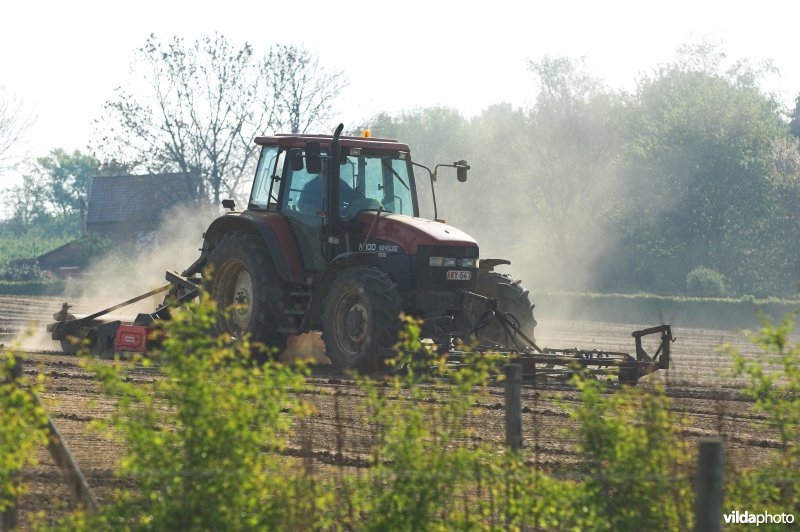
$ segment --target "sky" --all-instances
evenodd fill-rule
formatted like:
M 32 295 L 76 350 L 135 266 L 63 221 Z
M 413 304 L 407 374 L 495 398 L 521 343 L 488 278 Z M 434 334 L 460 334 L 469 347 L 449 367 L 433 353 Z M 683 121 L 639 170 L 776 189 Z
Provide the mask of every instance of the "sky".
M 319 56 L 322 65 L 344 72 L 350 84 L 336 106 L 345 125 L 358 123 L 380 111 L 397 112 L 432 105 L 454 106 L 470 117 L 493 103 L 508 102 L 516 106 L 530 105 L 535 93 L 534 79 L 527 68 L 527 60 L 550 56 L 584 57 L 591 72 L 615 89 L 631 89 L 642 75 L 671 60 L 680 44 L 703 39 L 715 40 L 732 59 L 771 60 L 780 72 L 763 84 L 789 106 L 800 91 L 800 62 L 797 57 L 800 1 L 684 1 L 562 0 L 558 2 L 408 0 L 400 2 L 330 1 L 276 2 L 149 0 L 133 2 L 74 0 L 25 2 L 21 0 L 5 0 L 0 8 L 0 87 L 22 99 L 36 121 L 16 155 L 40 156 L 55 148 L 85 149 L 93 132 L 93 121 L 101 115 L 103 102 L 114 97 L 114 88 L 128 82 L 130 60 L 151 32 L 164 39 L 176 34 L 191 40 L 217 31 L 237 42 L 250 41 L 257 50 L 266 50 L 272 43 L 301 44 Z M 0 173 L 0 186 L 10 184 L 16 177 Z

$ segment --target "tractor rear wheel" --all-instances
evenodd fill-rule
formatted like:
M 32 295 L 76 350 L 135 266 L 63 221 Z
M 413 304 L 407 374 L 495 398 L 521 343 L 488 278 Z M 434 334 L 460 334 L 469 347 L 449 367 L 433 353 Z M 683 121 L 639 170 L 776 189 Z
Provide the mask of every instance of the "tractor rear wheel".
M 533 314 L 534 306 L 530 299 L 529 291 L 523 287 L 520 280 L 514 280 L 511 276 L 497 272 L 491 271 L 477 275 L 476 293 L 497 300 L 498 312 L 510 314 L 515 318 L 522 333 L 534 341 L 534 331 L 537 323 Z M 506 343 L 506 336 L 505 329 L 498 320 L 494 319 L 490 324 L 478 331 L 478 335 L 480 339 L 500 344 Z M 474 325 L 485 311 L 485 307 L 479 305 L 464 314 L 469 328 Z
M 216 332 L 238 339 L 249 333 L 251 341 L 282 351 L 286 344 L 286 334 L 278 331 L 281 325 L 283 298 L 282 285 L 266 247 L 257 235 L 239 232 L 233 232 L 223 237 L 210 252 L 207 267 L 211 269 L 209 292 L 217 304 Z
M 331 284 L 323 303 L 323 329 L 322 338 L 326 347 L 326 354 L 338 370 L 371 370 L 378 369 L 382 361 L 381 356 L 386 349 L 390 348 L 397 342 L 400 325 L 401 299 L 395 284 L 388 275 L 375 268 L 365 267 L 355 267 L 343 271 Z

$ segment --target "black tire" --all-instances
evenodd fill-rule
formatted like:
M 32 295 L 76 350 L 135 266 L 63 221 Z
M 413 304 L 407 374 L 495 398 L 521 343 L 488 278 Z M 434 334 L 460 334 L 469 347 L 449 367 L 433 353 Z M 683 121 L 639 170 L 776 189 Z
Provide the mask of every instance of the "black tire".
M 384 273 L 377 269 L 368 267 L 355 267 L 342 271 L 331 284 L 323 303 L 323 327 L 322 338 L 326 347 L 326 354 L 337 370 L 377 370 L 383 361 L 382 354 L 397 343 L 400 326 L 401 299 L 395 283 Z
M 520 330 L 531 340 L 535 340 L 534 335 L 535 328 L 537 323 L 533 314 L 534 306 L 530 299 L 529 291 L 523 287 L 520 280 L 515 280 L 508 275 L 492 271 L 478 274 L 476 286 L 476 293 L 497 300 L 498 312 L 511 314 L 519 323 Z M 500 322 L 495 319 L 487 326 L 478 331 L 478 338 L 494 343 L 504 344 L 506 340 L 506 333 Z M 464 313 L 468 328 L 472 327 L 478 321 L 485 310 L 485 305 L 474 305 Z
M 218 312 L 215 330 L 216 334 L 227 334 L 236 340 L 249 333 L 251 341 L 282 351 L 286 345 L 286 334 L 278 331 L 281 325 L 284 290 L 264 242 L 256 235 L 238 232 L 234 232 L 224 236 L 211 251 L 207 265 L 211 272 L 211 278 L 208 288 L 210 295 L 217 302 Z

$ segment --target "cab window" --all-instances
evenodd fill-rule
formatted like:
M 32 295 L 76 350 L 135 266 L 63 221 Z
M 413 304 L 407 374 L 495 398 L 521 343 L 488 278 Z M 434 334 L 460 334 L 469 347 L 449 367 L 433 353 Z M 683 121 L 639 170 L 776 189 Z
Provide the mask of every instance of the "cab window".
M 280 172 L 282 168 L 282 164 L 278 164 L 278 147 L 272 146 L 264 146 L 261 153 L 249 201 L 249 208 L 261 209 L 265 209 L 272 203 L 277 203 L 278 186 L 275 186 L 270 197 L 270 192 L 276 172 Z

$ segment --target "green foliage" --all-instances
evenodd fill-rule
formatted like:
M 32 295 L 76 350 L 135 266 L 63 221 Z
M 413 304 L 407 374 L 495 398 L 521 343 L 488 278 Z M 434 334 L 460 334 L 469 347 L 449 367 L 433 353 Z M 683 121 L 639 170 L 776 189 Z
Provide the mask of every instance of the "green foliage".
M 720 273 L 712 269 L 701 266 L 690 271 L 687 276 L 686 283 L 687 292 L 692 295 L 702 297 L 722 297 L 726 295 L 727 291 L 724 276 Z
M 22 482 L 19 474 L 25 466 L 35 463 L 35 456 L 34 452 L 39 445 L 46 444 L 46 413 L 38 402 L 33 394 L 41 391 L 42 387 L 41 375 L 33 383 L 26 375 L 17 380 L 11 380 L 13 367 L 21 362 L 9 353 L 4 353 L 0 365 L 0 512 L 5 510 L 26 492 L 26 487 Z
M 357 486 L 362 493 L 360 502 L 361 526 L 369 530 L 409 530 L 429 528 L 437 520 L 444 528 L 474 526 L 460 511 L 460 501 L 472 491 L 476 476 L 491 462 L 491 449 L 485 445 L 470 443 L 468 439 L 470 411 L 486 388 L 491 375 L 497 368 L 497 360 L 473 356 L 470 367 L 462 371 L 448 371 L 443 364 L 438 364 L 438 376 L 451 379 L 444 393 L 431 384 L 430 364 L 438 361 L 419 344 L 419 324 L 407 319 L 407 329 L 399 345 L 400 355 L 393 363 L 399 370 L 384 386 L 369 380 L 361 380 L 361 386 L 365 393 L 366 423 L 378 425 L 378 436 L 373 448 L 372 466 Z
M 70 154 L 62 149 L 54 149 L 46 156 L 40 157 L 24 171 L 23 183 L 5 190 L 6 198 L 13 211 L 11 218 L 21 224 L 48 222 L 50 218 L 78 220 L 78 225 L 85 215 L 87 206 L 88 193 L 92 178 L 96 175 L 100 167 L 98 161 L 91 155 L 84 154 L 77 150 Z
M 70 154 L 62 149 L 54 149 L 47 156 L 38 158 L 36 171 L 45 177 L 44 182 L 45 198 L 49 201 L 56 212 L 65 215 L 71 213 L 85 213 L 87 204 L 88 194 L 92 179 L 97 175 L 100 164 L 92 155 L 84 154 L 77 150 Z
M 20 282 L 39 281 L 43 280 L 44 275 L 35 262 L 31 261 L 12 261 L 0 267 L 0 280 L 5 281 Z
M 692 487 L 689 481 L 690 457 L 688 445 L 677 438 L 683 422 L 669 413 L 669 401 L 663 390 L 646 391 L 639 388 L 625 388 L 620 392 L 604 398 L 597 380 L 576 381 L 581 394 L 581 404 L 572 415 L 579 421 L 580 443 L 579 448 L 587 462 L 586 493 L 586 504 L 591 506 L 600 523 L 609 530 L 687 530 L 692 522 Z
M 33 226 L 17 227 L 14 220 L 0 222 L 0 265 L 6 265 L 9 261 L 17 259 L 32 259 L 46 252 L 56 248 L 72 240 L 77 233 L 77 226 L 61 227 L 56 225 L 38 224 Z
M 777 435 L 780 446 L 779 455 L 771 462 L 757 469 L 734 473 L 728 483 L 728 506 L 740 508 L 759 508 L 776 514 L 800 507 L 800 450 L 800 344 L 791 338 L 798 312 L 794 312 L 786 315 L 780 323 L 774 325 L 764 320 L 762 328 L 750 339 L 763 350 L 761 360 L 748 359 L 729 347 L 735 363 L 735 374 L 747 378 L 746 393 L 755 400 L 754 410 L 767 414 L 767 424 Z
M 265 529 L 278 522 L 288 529 L 313 525 L 315 517 L 296 503 L 304 497 L 324 500 L 324 494 L 314 490 L 273 451 L 283 448 L 287 431 L 295 417 L 303 415 L 303 404 L 289 391 L 301 389 L 304 374 L 293 367 L 270 362 L 258 367 L 251 359 L 251 352 L 259 348 L 245 341 L 234 343 L 211 334 L 215 313 L 212 304 L 206 302 L 176 315 L 165 327 L 163 345 L 152 354 L 111 366 L 87 360 L 87 366 L 97 374 L 105 391 L 117 399 L 117 409 L 110 424 L 113 434 L 124 438 L 127 451 L 118 473 L 135 483 L 136 488 L 118 493 L 113 503 L 107 505 L 99 519 L 106 526 L 146 530 L 233 529 Z M 152 367 L 156 363 L 164 376 L 146 384 L 135 384 L 125 377 L 128 370 Z
M 791 116 L 790 125 L 791 134 L 796 137 L 800 139 L 800 93 L 795 100 L 795 106 Z
M 30 296 L 47 295 L 57 295 L 63 293 L 64 287 L 64 281 L 58 280 L 48 280 L 46 281 L 25 281 L 21 282 L 11 281 L 0 281 L 0 294 L 7 295 L 26 295 Z

